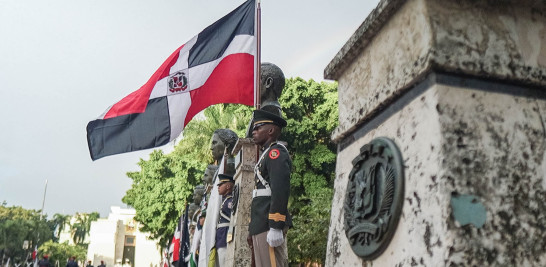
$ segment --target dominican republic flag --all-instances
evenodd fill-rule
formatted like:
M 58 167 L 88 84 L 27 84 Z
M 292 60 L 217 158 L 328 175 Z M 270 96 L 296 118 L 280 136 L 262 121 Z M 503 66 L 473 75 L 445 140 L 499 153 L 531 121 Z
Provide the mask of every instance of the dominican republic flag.
M 36 267 L 38 266 L 38 254 L 37 256 L 38 252 L 37 245 L 35 245 L 35 247 L 32 253 L 33 266 Z
M 164 145 L 178 137 L 187 123 L 200 111 L 211 105 L 222 103 L 237 103 L 252 106 L 254 102 L 255 60 L 256 53 L 255 20 L 255 0 L 248 0 L 233 11 L 211 25 L 174 52 L 141 88 L 110 107 L 97 119 L 89 122 L 87 126 L 87 137 L 91 158 L 95 160 L 106 156 L 156 147 Z
M 167 248 L 163 248 L 163 257 L 162 262 L 163 262 L 162 266 L 165 267 L 170 267 L 169 258 L 169 246 L 165 247 Z
M 188 265 L 189 258 L 188 258 L 190 250 L 189 235 L 188 206 L 190 206 L 186 204 L 184 215 L 183 215 L 181 223 L 181 230 L 180 245 L 178 267 L 187 267 Z
M 177 227 L 176 229 L 171 243 L 172 253 L 171 263 L 175 266 L 176 266 L 178 261 L 179 261 L 180 241 L 181 237 L 181 223 L 182 219 L 181 217 L 178 221 Z

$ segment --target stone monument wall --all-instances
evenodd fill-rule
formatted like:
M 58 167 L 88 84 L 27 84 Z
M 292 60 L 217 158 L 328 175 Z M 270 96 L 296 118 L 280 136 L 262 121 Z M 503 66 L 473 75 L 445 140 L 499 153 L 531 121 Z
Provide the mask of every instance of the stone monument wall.
M 325 77 L 339 81 L 340 125 L 332 135 L 338 146 L 335 187 L 326 262 L 326 266 L 546 266 L 546 216 L 542 212 L 546 207 L 546 115 L 546 38 L 546 3 L 537 1 L 500 1 L 394 0 L 381 2 L 325 70 Z M 343 208 L 353 159 L 360 153 L 361 147 L 378 137 L 387 137 L 394 141 L 402 154 L 405 177 L 404 197 L 401 217 L 392 239 L 384 252 L 376 258 L 366 261 L 353 252 L 344 228 L 345 213 Z

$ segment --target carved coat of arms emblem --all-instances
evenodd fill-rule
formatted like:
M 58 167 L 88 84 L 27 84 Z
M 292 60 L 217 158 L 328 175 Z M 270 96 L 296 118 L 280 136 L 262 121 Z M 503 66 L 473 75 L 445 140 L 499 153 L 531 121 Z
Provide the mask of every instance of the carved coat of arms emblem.
M 391 240 L 399 220 L 403 202 L 404 186 L 403 159 L 395 143 L 388 138 L 380 137 L 361 147 L 360 153 L 353 161 L 353 168 L 349 176 L 344 206 L 345 232 L 354 253 L 366 260 L 376 259 L 386 248 Z
M 180 71 L 173 74 L 169 77 L 168 83 L 169 91 L 172 93 L 183 91 L 187 89 L 188 85 L 188 80 L 186 76 L 185 72 Z

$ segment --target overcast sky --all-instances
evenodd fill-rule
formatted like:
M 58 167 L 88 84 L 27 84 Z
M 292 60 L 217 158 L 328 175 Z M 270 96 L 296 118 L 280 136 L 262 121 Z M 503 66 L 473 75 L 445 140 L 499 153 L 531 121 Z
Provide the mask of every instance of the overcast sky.
M 1 122 L 0 143 L 0 203 L 5 200 L 9 206 L 21 206 L 28 209 L 41 209 L 46 178 L 48 183 L 44 212 L 51 218 L 55 213 L 69 214 L 98 211 L 104 218 L 112 205 L 125 206 L 120 200 L 132 183 L 125 173 L 138 170 L 137 162 L 140 158 L 147 159 L 152 149 L 106 157 L 93 162 L 89 155 L 86 138 L 86 124 L 97 117 L 108 107 L 142 86 L 172 52 L 202 30 L 241 4 L 243 0 L 152 0 L 0 0 L 0 108 Z M 276 63 L 284 72 L 286 77 L 299 77 L 321 81 L 325 67 L 377 4 L 379 0 L 262 0 L 262 62 Z M 162 147 L 163 151 L 171 151 L 173 144 Z

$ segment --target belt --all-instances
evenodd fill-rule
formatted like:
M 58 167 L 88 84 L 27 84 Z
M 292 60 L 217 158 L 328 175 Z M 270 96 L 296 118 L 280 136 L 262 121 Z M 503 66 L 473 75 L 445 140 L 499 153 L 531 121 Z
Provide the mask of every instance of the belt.
M 270 188 L 267 188 L 263 189 L 254 189 L 253 192 L 253 198 L 263 196 L 271 196 L 271 190 Z
M 217 225 L 217 229 L 224 227 L 229 227 L 230 223 L 221 223 Z

